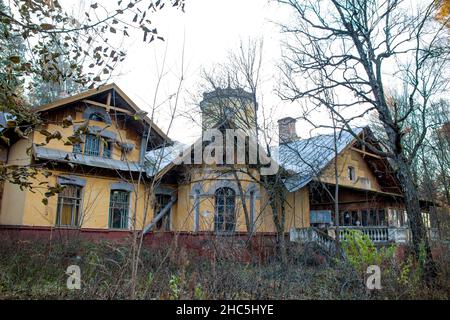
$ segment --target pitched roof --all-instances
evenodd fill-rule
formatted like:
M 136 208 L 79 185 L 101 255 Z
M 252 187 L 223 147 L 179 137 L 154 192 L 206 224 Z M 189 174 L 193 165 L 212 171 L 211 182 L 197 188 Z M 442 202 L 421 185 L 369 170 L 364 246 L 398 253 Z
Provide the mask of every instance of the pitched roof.
M 47 104 L 38 107 L 33 110 L 36 112 L 41 112 L 49 110 L 68 104 L 84 99 L 88 98 L 95 95 L 109 91 L 115 91 L 126 103 L 133 111 L 137 113 L 144 111 L 138 107 L 136 103 L 129 98 L 115 83 L 111 83 L 105 85 L 76 94 L 68 97 L 63 98 Z M 153 130 L 165 140 L 171 142 L 170 138 L 149 118 L 145 114 L 142 118 Z
M 173 162 L 179 156 L 182 151 L 188 147 L 188 146 L 180 142 L 176 142 L 172 145 L 171 145 L 152 150 L 147 152 L 145 156 L 146 161 L 145 165 L 145 169 L 147 176 L 153 176 L 161 172 Z
M 169 171 L 178 164 L 182 164 L 185 160 L 189 165 L 191 162 L 191 152 L 197 148 L 201 148 L 202 149 L 211 142 L 207 140 L 203 142 L 203 134 L 192 144 L 188 145 L 178 142 L 171 145 L 150 151 L 146 153 L 147 166 L 149 166 L 147 173 L 149 175 L 157 174 L 162 175 Z M 267 155 L 264 149 L 252 139 L 248 140 L 250 150 L 251 148 L 259 148 L 259 161 L 267 165 L 277 164 L 275 160 Z M 235 134 L 245 141 L 246 137 L 245 133 L 242 131 L 236 131 Z M 161 161 L 158 166 L 157 161 Z M 152 163 L 150 167 L 148 163 Z M 209 142 L 206 145 L 205 142 Z
M 272 157 L 278 161 L 278 162 L 290 175 L 284 182 L 288 191 L 293 192 L 303 187 L 320 174 L 320 173 L 335 157 L 334 134 L 322 134 L 306 139 L 296 140 L 289 143 L 284 143 L 278 146 L 271 148 Z M 337 135 L 336 145 L 338 154 L 342 152 L 345 148 L 355 140 L 355 137 L 350 133 L 346 131 L 339 131 Z M 363 128 L 354 128 L 353 132 L 358 135 L 365 129 Z
M 138 162 L 129 162 L 112 159 L 108 158 L 92 156 L 81 154 L 76 154 L 72 152 L 69 152 L 51 148 L 33 145 L 33 153 L 36 158 L 50 160 L 74 163 L 84 165 L 108 169 L 124 171 L 140 172 L 140 166 Z

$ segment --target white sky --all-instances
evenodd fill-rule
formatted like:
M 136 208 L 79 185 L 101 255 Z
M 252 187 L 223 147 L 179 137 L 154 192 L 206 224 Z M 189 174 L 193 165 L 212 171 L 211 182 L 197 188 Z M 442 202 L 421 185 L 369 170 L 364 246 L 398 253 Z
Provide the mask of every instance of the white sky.
M 161 104 L 171 94 L 176 92 L 180 75 L 184 44 L 184 58 L 185 80 L 177 109 L 179 112 L 169 132 L 171 138 L 187 143 L 194 141 L 200 135 L 200 128 L 185 117 L 182 113 L 192 112 L 193 104 L 192 93 L 197 95 L 203 91 L 200 86 L 202 69 L 210 69 L 216 64 L 225 62 L 229 51 L 239 48 L 240 39 L 246 41 L 251 38 L 264 40 L 262 89 L 265 101 L 258 101 L 267 110 L 276 108 L 271 118 L 273 122 L 285 116 L 296 116 L 301 114 L 295 104 L 283 104 L 274 91 L 279 72 L 276 66 L 281 56 L 280 42 L 282 35 L 279 28 L 273 21 L 286 20 L 289 16 L 288 11 L 272 1 L 266 0 L 186 0 L 185 13 L 171 8 L 165 8 L 150 19 L 158 29 L 158 33 L 165 38 L 164 42 L 158 41 L 148 44 L 142 43 L 142 32 L 137 32 L 130 42 L 125 45 L 127 58 L 116 71 L 117 75 L 112 79 L 143 109 L 149 112 L 152 108 L 157 80 L 165 56 L 165 75 L 159 88 L 156 105 Z M 165 103 L 159 108 L 154 121 L 166 132 L 169 125 L 169 104 Z M 106 0 L 100 0 L 99 3 L 106 6 L 112 4 Z M 297 131 L 301 134 L 300 125 Z
M 169 127 L 174 100 L 167 101 L 168 97 L 176 93 L 184 60 L 184 80 L 177 108 L 177 113 L 168 133 L 171 138 L 186 143 L 193 142 L 200 134 L 198 103 L 201 98 L 201 93 L 208 89 L 201 87 L 202 80 L 201 70 L 211 70 L 214 65 L 226 63 L 228 52 L 238 49 L 241 39 L 245 42 L 251 39 L 262 39 L 264 44 L 263 51 L 263 62 L 260 91 L 263 95 L 263 100 L 259 100 L 260 111 L 265 110 L 265 118 L 272 122 L 274 131 L 268 134 L 276 138 L 276 121 L 284 116 L 301 117 L 301 107 L 298 102 L 294 103 L 283 102 L 276 94 L 275 89 L 280 83 L 281 76 L 277 66 L 281 61 L 282 41 L 284 36 L 275 22 L 280 22 L 286 25 L 292 25 L 292 8 L 281 6 L 272 0 L 185 0 L 185 12 L 167 6 L 162 10 L 147 16 L 158 30 L 159 35 L 165 38 L 164 42 L 156 40 L 149 44 L 142 41 L 142 31 L 127 29 L 131 36 L 120 45 L 120 49 L 127 52 L 126 60 L 116 69 L 110 82 L 114 81 L 144 110 L 150 112 L 155 105 L 159 106 L 153 119 L 166 132 Z M 96 2 L 108 11 L 115 10 L 117 6 L 117 0 L 61 0 L 72 14 L 79 17 L 84 17 L 83 9 L 91 12 L 90 4 Z M 309 137 L 311 127 L 304 123 L 297 122 L 297 132 L 300 137 Z M 326 124 L 329 118 L 327 113 L 316 113 L 310 117 L 316 124 Z M 401 80 L 392 77 L 392 71 L 386 62 L 384 72 L 391 75 L 390 85 Z M 163 74 L 155 100 L 155 94 L 161 69 Z M 198 120 L 194 124 L 186 115 L 196 115 Z M 410 6 L 416 6 L 418 2 L 412 1 Z M 337 91 L 338 96 L 344 94 Z

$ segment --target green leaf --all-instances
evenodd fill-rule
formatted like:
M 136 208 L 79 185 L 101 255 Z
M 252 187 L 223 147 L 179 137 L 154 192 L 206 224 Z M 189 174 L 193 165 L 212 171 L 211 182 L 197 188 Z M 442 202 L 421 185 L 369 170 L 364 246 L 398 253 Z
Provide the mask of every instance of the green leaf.
M 41 129 L 39 132 L 43 135 L 47 137 L 50 137 L 52 135 L 49 131 L 45 129 Z

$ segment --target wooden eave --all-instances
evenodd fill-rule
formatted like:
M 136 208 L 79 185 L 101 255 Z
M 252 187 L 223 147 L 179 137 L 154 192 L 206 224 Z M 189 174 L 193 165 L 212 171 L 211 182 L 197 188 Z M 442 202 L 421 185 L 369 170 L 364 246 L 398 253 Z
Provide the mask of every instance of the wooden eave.
M 136 103 L 129 98 L 115 83 L 111 83 L 73 95 L 41 106 L 34 109 L 35 112 L 39 113 L 50 110 L 72 103 L 79 101 L 86 100 L 90 103 L 88 98 L 94 95 L 112 90 L 116 91 L 119 96 L 128 104 L 135 114 L 144 111 L 138 107 Z M 156 132 L 156 133 L 169 143 L 172 143 L 171 139 L 146 115 L 141 118 Z M 107 108 L 130 115 L 133 114 L 127 110 L 122 108 L 118 108 L 97 102 L 93 105 L 101 106 Z

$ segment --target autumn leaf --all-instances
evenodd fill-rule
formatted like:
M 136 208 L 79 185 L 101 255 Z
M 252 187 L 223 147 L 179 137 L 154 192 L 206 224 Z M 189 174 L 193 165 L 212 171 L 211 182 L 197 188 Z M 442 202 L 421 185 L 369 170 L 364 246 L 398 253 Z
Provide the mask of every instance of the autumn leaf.
M 6 145 L 10 145 L 10 139 L 2 135 L 0 135 L 0 139 L 4 142 L 5 142 Z
M 49 131 L 45 129 L 41 129 L 39 132 L 43 135 L 47 137 L 50 137 L 52 135 Z
M 9 59 L 10 61 L 16 64 L 20 63 L 20 57 L 18 56 L 10 56 Z
M 71 116 L 69 114 L 69 116 L 63 119 L 62 124 L 63 128 L 66 128 L 72 125 L 73 125 L 73 120 Z
M 40 25 L 41 29 L 46 30 L 51 30 L 55 28 L 55 26 L 51 24 L 45 23 L 44 23 Z

